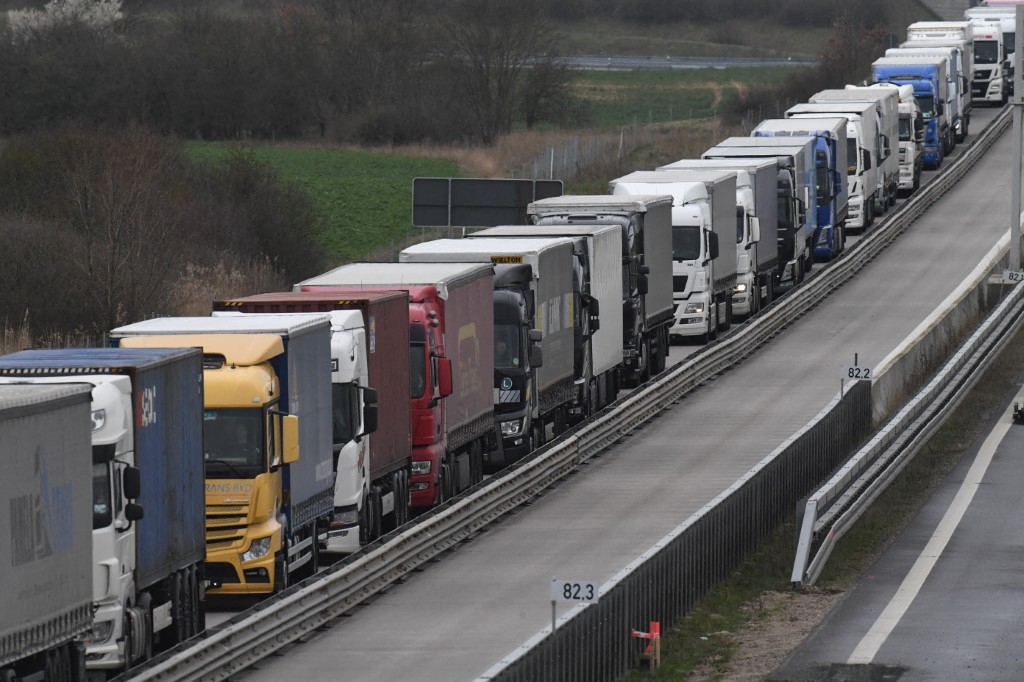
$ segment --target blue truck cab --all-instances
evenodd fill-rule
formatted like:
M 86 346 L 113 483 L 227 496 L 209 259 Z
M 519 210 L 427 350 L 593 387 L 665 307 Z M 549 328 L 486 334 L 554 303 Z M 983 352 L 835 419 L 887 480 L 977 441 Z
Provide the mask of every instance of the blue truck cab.
M 812 253 L 815 260 L 826 261 L 834 259 L 842 253 L 845 241 L 845 225 L 848 209 L 848 194 L 845 176 L 847 148 L 846 133 L 847 119 L 839 116 L 819 119 L 768 119 L 760 123 L 751 134 L 755 137 L 813 137 L 815 166 L 817 227 L 813 239 Z
M 924 163 L 928 168 L 937 169 L 944 159 L 944 148 L 943 141 L 946 137 L 948 125 L 944 103 L 946 98 L 945 91 L 946 81 L 944 73 L 944 64 L 940 58 L 922 56 L 919 60 L 905 57 L 887 57 L 876 60 L 872 65 L 874 82 L 891 83 L 897 85 L 911 85 L 925 122 Z

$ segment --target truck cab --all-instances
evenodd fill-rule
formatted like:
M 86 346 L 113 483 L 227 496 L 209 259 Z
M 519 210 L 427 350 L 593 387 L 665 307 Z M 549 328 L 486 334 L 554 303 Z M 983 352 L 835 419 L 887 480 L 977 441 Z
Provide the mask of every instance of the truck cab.
M 320 534 L 326 533 L 332 516 L 334 475 L 331 445 L 329 317 L 322 314 L 300 315 L 242 315 L 226 317 L 157 318 L 111 330 L 111 341 L 123 348 L 202 348 L 205 391 L 203 422 L 206 500 L 207 574 L 212 595 L 267 595 L 285 589 L 291 582 L 318 570 Z

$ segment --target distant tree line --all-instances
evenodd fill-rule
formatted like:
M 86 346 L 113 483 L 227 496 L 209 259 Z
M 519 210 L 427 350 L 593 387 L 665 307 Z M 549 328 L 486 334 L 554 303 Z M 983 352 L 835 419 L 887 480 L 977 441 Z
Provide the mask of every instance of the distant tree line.
M 532 126 L 543 122 L 576 123 L 567 70 L 558 63 L 557 44 L 540 0 L 447 0 L 438 4 L 407 0 L 298 0 L 290 2 L 251 4 L 257 9 L 231 12 L 212 2 L 180 2 L 162 14 L 106 13 L 110 21 L 70 17 L 65 10 L 54 20 L 12 19 L 0 41 L 0 134 L 13 134 L 63 122 L 117 125 L 135 121 L 160 132 L 210 139 L 319 137 L 372 144 L 389 144 L 413 141 L 491 141 L 521 120 Z M 97 0 L 52 0 L 49 8 Z
M 70 126 L 8 139 L 0 149 L 0 304 L 0 332 L 27 324 L 36 332 L 98 334 L 120 325 L 160 314 L 208 314 L 210 298 L 277 289 L 322 271 L 322 250 L 318 242 L 321 220 L 307 194 L 280 181 L 272 169 L 241 152 L 220 163 L 190 162 L 181 143 L 131 124 L 120 128 Z
M 702 24 L 740 19 L 755 19 L 772 16 L 773 21 L 794 27 L 829 27 L 837 15 L 844 14 L 855 22 L 871 26 L 883 24 L 886 20 L 886 4 L 884 0 L 548 0 L 547 11 L 552 18 L 575 21 L 590 18 L 603 18 L 629 22 L 656 24 L 687 21 Z
M 793 26 L 829 26 L 839 12 L 858 25 L 871 26 L 885 20 L 884 0 L 490 0 L 270 0 L 240 4 L 187 0 L 155 6 L 143 15 L 118 0 L 50 0 L 45 9 L 11 14 L 0 43 L 0 134 L 13 134 L 63 122 L 117 125 L 135 121 L 160 132 L 210 139 L 322 137 L 334 141 L 370 144 L 489 142 L 518 124 L 586 125 L 586 111 L 573 96 L 568 69 L 560 60 L 557 21 L 596 18 L 651 24 L 685 21 L 704 23 L 771 16 Z

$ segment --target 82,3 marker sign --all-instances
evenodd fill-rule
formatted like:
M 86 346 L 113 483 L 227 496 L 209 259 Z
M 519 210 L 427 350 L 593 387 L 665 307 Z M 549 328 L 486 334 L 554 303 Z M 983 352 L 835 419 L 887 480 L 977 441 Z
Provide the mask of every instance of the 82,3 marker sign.
M 566 603 L 597 603 L 599 594 L 599 585 L 591 582 L 553 579 L 551 583 L 551 601 Z
M 1024 281 L 1024 272 L 1007 269 L 1003 271 L 1003 282 L 1015 284 Z

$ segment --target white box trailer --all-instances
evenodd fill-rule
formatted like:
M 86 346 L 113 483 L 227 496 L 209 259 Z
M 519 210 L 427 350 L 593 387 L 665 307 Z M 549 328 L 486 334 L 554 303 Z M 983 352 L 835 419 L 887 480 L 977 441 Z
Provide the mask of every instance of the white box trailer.
M 527 212 L 535 224 L 550 225 L 579 224 L 611 224 L 619 226 L 622 239 L 624 314 L 623 345 L 624 383 L 638 385 L 665 369 L 669 348 L 669 330 L 673 321 L 672 270 L 672 199 L 668 196 L 564 195 L 536 201 L 528 205 Z
M 903 42 L 899 47 L 886 50 L 885 57 L 926 56 L 933 56 L 945 59 L 950 101 L 950 111 L 948 115 L 952 132 L 952 140 L 956 143 L 962 142 L 968 133 L 970 115 L 973 102 L 969 80 L 965 75 L 964 47 L 961 40 L 961 46 L 939 44 L 935 41 L 916 40 Z
M 0 385 L 0 441 L 4 450 L 0 462 L 0 580 L 5 594 L 0 612 L 0 679 L 64 679 L 76 682 L 85 680 L 85 654 L 82 639 L 93 625 L 93 560 L 92 521 L 103 499 L 94 501 L 89 384 Z
M 816 189 L 816 210 L 818 214 L 818 230 L 813 239 L 813 255 L 816 260 L 829 261 L 841 255 L 845 244 L 846 221 L 849 210 L 849 201 L 846 175 L 848 167 L 847 158 L 847 133 L 848 121 L 844 116 L 807 119 L 796 118 L 784 119 L 766 119 L 756 126 L 751 135 L 755 137 L 815 137 Z
M 747 238 L 736 225 L 736 171 L 717 170 L 713 171 L 636 171 L 609 182 L 609 189 L 613 195 L 652 195 L 665 194 L 672 197 L 673 267 L 673 298 L 676 305 L 675 321 L 670 333 L 676 337 L 701 336 L 705 341 L 730 327 L 732 322 L 732 301 L 737 275 L 737 244 Z
M 899 168 L 898 153 L 899 121 L 898 94 L 888 89 L 881 89 L 864 86 L 847 85 L 842 89 L 827 89 L 813 95 L 809 101 L 826 103 L 839 102 L 867 102 L 874 103 L 876 107 L 876 128 L 879 140 L 879 156 L 878 183 L 885 201 L 883 211 L 895 204 L 898 185 Z
M 737 289 L 733 297 L 734 314 L 743 316 L 756 314 L 760 307 L 768 305 L 774 298 L 774 282 L 779 260 L 778 235 L 779 230 L 777 189 L 778 169 L 775 159 L 682 159 L 657 169 L 662 170 L 728 170 L 737 172 L 737 210 L 742 211 L 747 220 L 746 234 L 753 234 L 753 219 L 757 220 L 759 241 L 737 243 Z
M 888 205 L 884 182 L 884 174 L 880 166 L 883 153 L 883 144 L 878 131 L 879 118 L 878 105 L 870 101 L 821 100 L 793 106 L 785 112 L 786 118 L 814 118 L 843 116 L 848 119 L 847 138 L 848 227 L 864 229 L 873 224 L 875 216 L 883 212 Z M 898 159 L 893 159 L 896 163 L 896 171 L 898 180 Z
M 611 225 L 514 225 L 482 229 L 466 236 L 473 239 L 494 238 L 565 238 L 572 239 L 576 271 L 573 276 L 580 280 L 574 309 L 577 313 L 577 327 L 586 345 L 576 351 L 575 381 L 580 392 L 578 416 L 583 417 L 595 413 L 615 400 L 617 396 L 617 373 L 623 361 L 623 329 L 621 237 L 619 227 Z
M 813 205 L 816 188 L 814 150 L 816 137 L 789 137 L 781 138 L 736 136 L 724 139 L 703 153 L 702 159 L 748 159 L 767 158 L 776 160 L 779 227 L 778 232 L 779 263 L 776 284 L 800 284 L 813 265 L 812 240 L 818 229 L 818 217 Z

